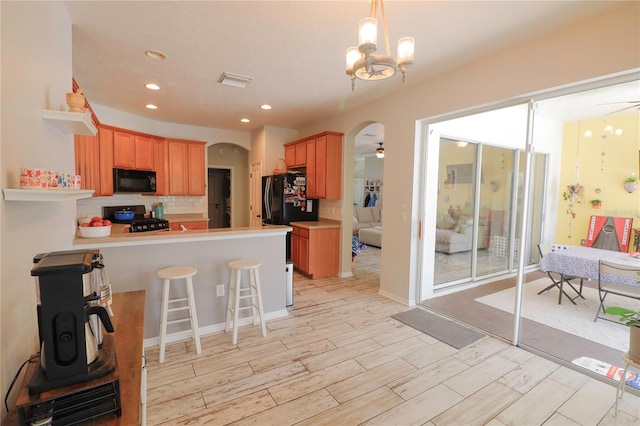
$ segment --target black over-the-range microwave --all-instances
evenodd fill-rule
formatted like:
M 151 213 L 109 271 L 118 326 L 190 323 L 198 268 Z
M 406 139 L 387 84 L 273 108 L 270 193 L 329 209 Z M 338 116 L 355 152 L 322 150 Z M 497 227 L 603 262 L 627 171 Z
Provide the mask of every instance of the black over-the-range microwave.
M 142 193 L 151 194 L 156 192 L 156 171 L 150 171 L 132 170 L 113 168 L 113 184 L 115 193 Z

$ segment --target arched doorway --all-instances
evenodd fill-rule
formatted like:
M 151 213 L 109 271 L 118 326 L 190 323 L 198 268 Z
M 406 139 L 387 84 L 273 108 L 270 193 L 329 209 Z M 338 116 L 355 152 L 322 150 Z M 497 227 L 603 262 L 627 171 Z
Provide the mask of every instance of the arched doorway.
M 375 257 L 375 268 L 380 269 L 382 238 L 382 211 L 384 191 L 384 124 L 375 122 L 365 122 L 357 126 L 345 135 L 345 187 L 344 206 L 345 212 L 343 248 L 343 264 L 349 260 L 348 253 L 353 253 L 351 249 L 354 237 L 358 237 L 359 241 L 370 247 L 369 252 L 360 251 L 359 255 L 366 256 L 369 262 Z M 347 268 L 342 267 L 344 276 Z M 377 157 L 376 150 L 380 150 Z

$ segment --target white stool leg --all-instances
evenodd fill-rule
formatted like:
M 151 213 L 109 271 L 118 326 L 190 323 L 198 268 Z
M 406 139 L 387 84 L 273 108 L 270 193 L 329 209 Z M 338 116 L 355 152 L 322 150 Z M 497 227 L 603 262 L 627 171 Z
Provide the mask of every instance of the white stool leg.
M 234 346 L 237 342 L 239 315 L 240 290 L 241 282 L 241 270 L 236 270 L 236 279 L 234 284 L 235 288 L 235 294 L 234 296 L 235 300 L 234 304 L 233 321 L 233 330 L 232 343 Z
M 263 309 L 263 305 L 261 291 L 261 287 L 260 283 L 259 272 L 257 268 L 254 269 L 255 279 L 255 284 L 257 293 L 258 301 L 258 306 L 263 337 L 266 337 L 266 327 L 264 317 Z
M 197 318 L 197 313 L 193 289 L 192 277 L 190 276 L 185 278 L 186 286 L 189 308 L 189 313 L 191 321 L 192 335 L 195 341 L 196 347 L 196 353 L 199 354 L 201 353 L 201 347 L 199 331 L 198 323 Z
M 159 362 L 162 363 L 164 362 L 165 354 L 166 336 L 167 330 L 167 320 L 169 297 L 169 286 L 170 280 L 164 278 L 163 283 L 162 298 L 161 315 L 160 338 L 160 347 Z
M 259 301 L 257 297 L 257 294 L 255 280 L 255 269 L 253 268 L 248 270 L 249 276 L 250 288 L 249 286 L 251 298 L 250 296 L 251 307 L 252 321 L 253 325 L 257 325 L 260 320 L 258 307 Z
M 235 294 L 235 290 L 234 290 L 236 270 L 232 268 L 230 276 L 228 295 L 226 315 L 225 326 L 225 332 L 228 332 L 231 328 L 231 322 L 232 314 L 231 316 L 232 308 L 233 298 Z

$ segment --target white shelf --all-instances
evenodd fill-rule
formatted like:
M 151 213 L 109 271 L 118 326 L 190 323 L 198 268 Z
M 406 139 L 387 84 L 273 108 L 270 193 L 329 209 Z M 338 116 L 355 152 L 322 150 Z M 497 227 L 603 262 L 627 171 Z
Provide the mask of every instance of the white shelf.
M 43 109 L 42 114 L 43 118 L 52 124 L 64 133 L 82 135 L 96 135 L 97 131 L 89 112 L 84 113 L 63 111 L 47 110 Z
M 89 198 L 93 195 L 94 190 L 66 189 L 3 189 L 4 200 L 9 201 L 68 201 Z

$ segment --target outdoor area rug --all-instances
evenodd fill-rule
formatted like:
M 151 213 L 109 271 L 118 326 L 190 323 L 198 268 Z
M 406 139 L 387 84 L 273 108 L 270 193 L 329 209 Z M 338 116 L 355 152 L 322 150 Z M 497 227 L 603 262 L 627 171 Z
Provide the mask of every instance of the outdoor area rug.
M 485 335 L 474 330 L 420 308 L 414 308 L 414 309 L 393 315 L 392 318 L 433 337 L 457 349 L 465 348 L 485 336 Z
M 620 324 L 600 319 L 594 323 L 594 318 L 599 306 L 598 290 L 585 285 L 583 289 L 583 295 L 586 299 L 576 299 L 577 306 L 573 304 L 564 296 L 561 305 L 558 304 L 558 289 L 554 288 L 539 295 L 536 294 L 552 282 L 547 278 L 543 278 L 525 284 L 521 309 L 522 317 L 610 347 L 624 352 L 628 350 L 629 331 L 627 326 Z M 475 299 L 475 301 L 485 304 L 509 313 L 514 313 L 515 286 L 507 289 Z M 637 300 L 609 294 L 606 299 L 606 306 L 620 306 L 634 309 L 638 309 Z M 568 294 L 575 295 L 572 290 L 565 286 Z M 613 320 L 618 317 L 607 316 Z

